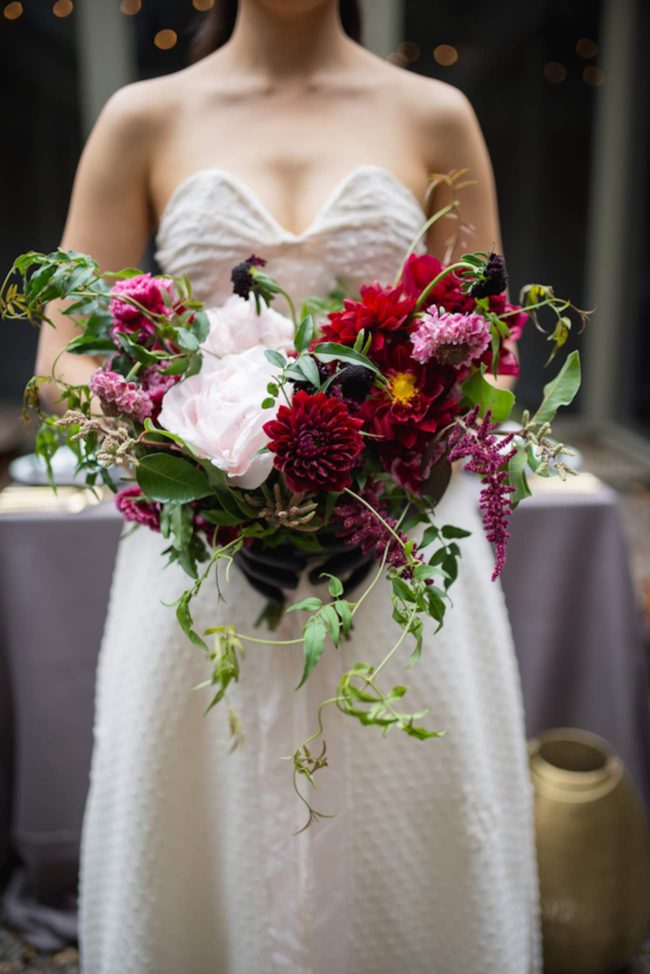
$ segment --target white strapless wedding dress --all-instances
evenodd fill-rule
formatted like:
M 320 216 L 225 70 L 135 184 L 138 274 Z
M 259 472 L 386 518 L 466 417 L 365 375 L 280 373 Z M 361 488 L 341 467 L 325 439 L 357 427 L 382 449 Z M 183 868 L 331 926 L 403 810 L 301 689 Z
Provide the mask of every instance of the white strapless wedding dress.
M 330 766 L 317 774 L 316 808 L 333 815 L 295 836 L 305 814 L 291 787 L 291 763 L 284 759 L 315 727 L 315 708 L 332 693 L 342 669 L 359 660 L 377 661 L 394 632 L 387 586 L 378 585 L 360 612 L 353 639 L 337 652 L 326 652 L 303 689 L 293 692 L 301 670 L 301 647 L 249 647 L 232 700 L 243 722 L 245 744 L 229 755 L 227 712 L 223 704 L 204 718 L 208 691 L 187 692 L 208 675 L 206 659 L 181 633 L 169 606 L 189 581 L 177 567 L 163 568 L 161 537 L 142 528 L 121 541 L 98 672 L 91 784 L 83 828 L 80 894 L 80 942 L 83 974 L 436 974 L 537 974 L 541 970 L 538 895 L 532 810 L 519 679 L 501 587 L 489 581 L 493 561 L 464 475 L 456 475 L 440 506 L 437 521 L 470 528 L 444 629 L 435 636 L 430 624 L 421 663 L 406 676 L 398 666 L 385 679 L 414 684 L 408 699 L 432 708 L 426 726 L 448 730 L 445 737 L 422 742 L 393 731 L 386 738 L 333 710 L 324 716 Z M 170 274 L 188 273 L 197 295 L 208 304 L 219 304 L 230 294 L 230 267 L 253 252 L 268 258 L 268 267 L 294 295 L 326 294 L 341 274 L 353 289 L 364 280 L 390 281 L 424 217 L 415 197 L 392 174 L 376 166 L 360 166 L 335 187 L 307 231 L 288 233 L 238 179 L 219 169 L 202 170 L 178 186 L 164 212 L 157 237 L 159 265 Z M 228 622 L 249 633 L 264 601 L 235 570 L 223 604 L 212 585 L 205 585 L 194 612 L 199 627 Z M 297 614 L 286 618 L 275 638 L 295 638 L 301 625 Z M 304 580 L 295 598 L 309 591 Z

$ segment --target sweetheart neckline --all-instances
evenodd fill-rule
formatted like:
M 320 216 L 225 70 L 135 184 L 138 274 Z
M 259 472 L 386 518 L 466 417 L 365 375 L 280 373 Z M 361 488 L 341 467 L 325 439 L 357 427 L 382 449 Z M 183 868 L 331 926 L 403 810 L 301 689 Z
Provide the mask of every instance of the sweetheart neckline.
M 210 174 L 218 176 L 238 188 L 252 205 L 261 213 L 280 235 L 293 242 L 301 241 L 315 232 L 324 216 L 355 178 L 365 171 L 376 171 L 386 176 L 407 195 L 419 211 L 424 222 L 427 218 L 423 208 L 414 192 L 400 179 L 389 170 L 381 165 L 367 163 L 356 166 L 338 180 L 326 195 L 313 218 L 305 229 L 299 233 L 295 233 L 284 226 L 271 212 L 248 183 L 229 170 L 221 167 L 204 167 L 195 171 L 180 181 L 173 189 L 161 211 L 156 234 L 156 240 L 160 236 L 162 225 L 169 217 L 180 195 L 194 182 L 200 177 Z

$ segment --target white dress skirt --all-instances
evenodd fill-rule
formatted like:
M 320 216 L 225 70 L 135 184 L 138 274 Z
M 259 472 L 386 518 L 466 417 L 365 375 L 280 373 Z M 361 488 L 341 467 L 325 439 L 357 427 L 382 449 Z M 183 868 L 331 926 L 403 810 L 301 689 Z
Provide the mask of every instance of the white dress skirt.
M 301 647 L 248 644 L 240 680 L 230 695 L 243 727 L 244 743 L 230 754 L 229 711 L 223 703 L 203 717 L 210 692 L 189 690 L 210 675 L 205 655 L 182 635 L 170 606 L 190 581 L 177 566 L 164 567 L 161 537 L 142 527 L 121 541 L 98 669 L 91 783 L 83 826 L 80 886 L 80 947 L 83 974 L 432 974 L 541 974 L 539 905 L 532 808 L 519 677 L 502 589 L 490 580 L 493 561 L 465 475 L 456 474 L 435 518 L 469 530 L 443 631 L 426 622 L 422 660 L 406 675 L 396 659 L 383 672 L 385 684 L 408 683 L 410 706 L 431 708 L 424 724 L 447 732 L 443 738 L 420 741 L 393 730 L 386 737 L 329 707 L 324 717 L 329 765 L 317 773 L 314 806 L 328 815 L 297 835 L 306 815 L 292 788 L 291 752 L 315 729 L 318 704 L 334 693 L 340 673 L 357 661 L 377 662 L 399 632 L 392 620 L 388 584 L 379 583 L 356 616 L 352 640 L 325 652 L 305 686 L 294 692 L 301 672 Z M 414 196 L 383 168 L 363 165 L 337 184 L 309 229 L 299 236 L 283 229 L 239 180 L 220 169 L 202 170 L 179 186 L 167 206 L 158 231 L 158 260 L 167 274 L 189 274 L 198 297 L 214 305 L 227 298 L 230 267 L 253 252 L 269 258 L 269 267 L 295 295 L 326 294 L 341 273 L 353 287 L 364 280 L 390 281 L 424 217 Z M 250 635 L 264 601 L 235 569 L 221 602 L 214 584 L 206 583 L 195 605 L 197 629 L 229 622 Z M 301 620 L 298 612 L 286 618 L 272 638 L 289 639 L 299 636 Z M 303 577 L 296 600 L 313 590 Z

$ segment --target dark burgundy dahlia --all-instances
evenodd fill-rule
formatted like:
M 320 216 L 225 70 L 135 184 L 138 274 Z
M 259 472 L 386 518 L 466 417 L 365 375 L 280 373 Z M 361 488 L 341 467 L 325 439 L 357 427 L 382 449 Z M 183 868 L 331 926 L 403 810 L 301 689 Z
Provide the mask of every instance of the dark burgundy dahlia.
M 275 419 L 266 423 L 263 428 L 270 439 L 269 448 L 275 455 L 274 466 L 284 473 L 289 488 L 294 491 L 340 491 L 351 485 L 351 472 L 364 448 L 363 439 L 359 432 L 362 421 L 351 416 L 343 403 L 322 393 L 310 395 L 300 390 L 293 395 L 291 406 L 280 406 Z

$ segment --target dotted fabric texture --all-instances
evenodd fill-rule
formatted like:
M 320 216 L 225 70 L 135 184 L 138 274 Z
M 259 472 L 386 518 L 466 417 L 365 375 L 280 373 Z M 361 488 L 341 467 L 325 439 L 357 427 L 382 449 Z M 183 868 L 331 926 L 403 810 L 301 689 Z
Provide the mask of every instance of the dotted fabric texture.
M 204 717 L 209 692 L 188 689 L 209 676 L 207 659 L 179 631 L 171 604 L 189 581 L 177 566 L 163 567 L 161 537 L 142 528 L 121 541 L 98 670 L 91 784 L 83 827 L 80 887 L 80 945 L 83 974 L 496 974 L 541 974 L 538 892 L 532 810 L 519 679 L 502 589 L 489 580 L 493 561 L 464 475 L 455 474 L 436 519 L 470 529 L 443 631 L 433 636 L 434 623 L 426 623 L 423 657 L 414 670 L 403 672 L 410 648 L 382 672 L 383 685 L 410 684 L 409 707 L 430 706 L 426 726 L 447 731 L 443 738 L 421 741 L 360 726 L 330 707 L 324 714 L 329 766 L 317 774 L 314 805 L 330 815 L 298 836 L 306 812 L 292 791 L 290 753 L 314 729 L 318 703 L 333 695 L 339 675 L 356 660 L 377 662 L 399 632 L 392 621 L 388 585 L 379 583 L 356 617 L 353 638 L 337 651 L 327 649 L 304 688 L 294 693 L 301 670 L 301 647 L 249 646 L 231 700 L 243 724 L 244 744 L 229 755 L 228 712 L 223 704 Z M 354 288 L 363 280 L 391 281 L 404 251 L 425 218 L 414 196 L 384 168 L 364 165 L 340 182 L 303 235 L 285 232 L 243 184 L 222 170 L 204 170 L 179 185 L 165 209 L 158 234 L 158 258 L 166 273 L 188 273 L 198 297 L 215 306 L 228 297 L 230 267 L 253 251 L 269 258 L 269 268 L 297 297 L 326 293 L 342 268 Z M 228 623 L 249 634 L 264 602 L 235 569 L 220 601 L 214 583 L 206 584 L 193 610 L 198 628 Z M 295 639 L 302 623 L 298 612 L 286 618 L 273 638 Z M 296 600 L 313 591 L 303 577 Z

